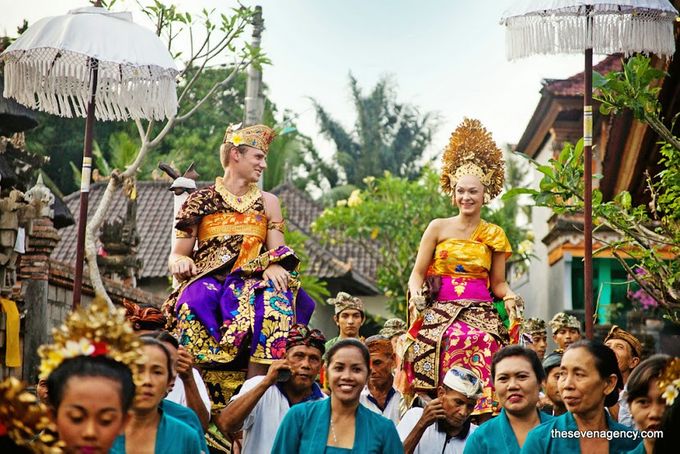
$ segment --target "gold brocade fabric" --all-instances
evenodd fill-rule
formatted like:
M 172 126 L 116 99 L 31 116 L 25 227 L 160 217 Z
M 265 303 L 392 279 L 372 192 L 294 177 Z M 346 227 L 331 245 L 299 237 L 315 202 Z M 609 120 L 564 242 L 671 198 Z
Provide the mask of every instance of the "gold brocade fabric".
M 507 259 L 512 253 L 511 246 L 503 230 L 498 226 L 482 220 L 469 239 L 447 239 L 436 245 L 434 256 L 427 273 L 429 275 L 475 278 L 487 278 L 491 267 L 492 257 L 493 252 L 504 252 Z
M 232 270 L 251 260 L 257 258 L 267 235 L 267 221 L 265 215 L 257 212 L 245 213 L 235 212 L 237 213 L 216 213 L 205 216 L 201 222 L 198 229 L 198 238 L 199 242 L 204 242 L 209 239 L 217 237 L 228 237 L 238 235 L 242 235 L 242 243 L 238 257 L 232 267 Z
M 197 240 L 197 247 L 192 256 L 199 272 L 194 278 L 184 281 L 168 298 L 163 305 L 163 313 L 174 326 L 174 311 L 177 298 L 183 289 L 197 278 L 213 273 L 217 273 L 224 276 L 233 269 L 237 261 L 241 264 L 246 262 L 245 257 L 257 257 L 262 251 L 262 240 L 255 236 L 250 235 L 254 227 L 250 224 L 244 233 L 239 233 L 238 226 L 234 227 L 232 235 L 216 235 Z M 177 215 L 175 229 L 187 233 L 196 226 L 200 232 L 204 219 L 216 215 L 235 215 L 240 213 L 228 204 L 216 189 L 215 184 L 201 189 L 191 194 L 183 204 Z M 267 221 L 263 200 L 261 196 L 243 214 L 254 219 L 261 215 L 261 220 L 257 221 L 262 223 L 266 229 Z
M 212 413 L 216 413 L 227 405 L 238 387 L 242 385 L 246 377 L 246 371 L 235 371 L 207 369 L 202 371 L 201 375 L 205 383 L 209 393 L 212 404 Z

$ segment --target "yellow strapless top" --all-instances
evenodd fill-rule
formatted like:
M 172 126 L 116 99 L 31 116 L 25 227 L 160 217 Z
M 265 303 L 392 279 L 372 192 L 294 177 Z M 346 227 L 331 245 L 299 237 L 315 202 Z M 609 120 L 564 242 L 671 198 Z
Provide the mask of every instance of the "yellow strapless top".
M 496 225 L 482 220 L 469 239 L 446 239 L 437 244 L 432 261 L 428 269 L 428 275 L 440 275 L 457 276 L 471 278 L 487 278 L 491 267 L 492 257 L 493 252 L 504 252 L 507 259 L 512 253 L 511 246 L 503 229 Z

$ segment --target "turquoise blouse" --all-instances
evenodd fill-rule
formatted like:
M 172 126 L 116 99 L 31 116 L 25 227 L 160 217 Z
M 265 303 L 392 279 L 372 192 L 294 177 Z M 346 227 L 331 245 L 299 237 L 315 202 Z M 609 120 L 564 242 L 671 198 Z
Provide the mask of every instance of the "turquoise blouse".
M 500 454 L 504 453 L 511 454 L 516 454 L 520 453 L 520 448 L 517 440 L 504 408 L 499 415 L 483 423 L 468 438 L 464 450 L 464 454 Z M 540 425 L 549 421 L 555 417 L 539 411 Z
M 540 453 L 557 453 L 562 454 L 577 453 L 581 452 L 578 438 L 560 438 L 552 436 L 552 430 L 563 431 L 570 431 L 573 433 L 578 430 L 576 422 L 571 411 L 554 418 L 546 423 L 540 425 L 529 432 L 521 451 L 523 453 L 529 454 Z M 641 436 L 636 439 L 630 438 L 619 437 L 613 438 L 609 441 L 609 453 L 623 453 L 631 450 L 637 447 L 642 441 Z M 610 431 L 618 431 L 637 432 L 627 426 L 620 424 L 612 419 L 610 415 L 605 411 L 607 425 Z
M 308 454 L 320 454 L 325 452 L 336 453 L 343 452 L 327 446 L 330 423 L 331 405 L 331 398 L 294 405 L 284 418 L 278 430 L 271 453 L 276 454 L 287 454 L 291 453 Z M 356 412 L 355 423 L 355 439 L 353 448 L 344 452 L 359 454 L 379 453 L 390 454 L 403 454 L 403 448 L 394 424 L 392 421 L 359 405 Z
M 154 451 L 157 454 L 202 454 L 202 444 L 197 432 L 192 428 L 183 422 L 175 418 L 160 410 L 161 416 L 157 430 Z M 109 454 L 126 454 L 125 435 L 120 435 L 115 440 Z
M 201 443 L 201 450 L 206 453 L 209 453 L 204 431 L 200 421 L 194 410 L 164 398 L 160 404 L 160 409 L 168 415 L 186 424 L 195 430 L 199 436 Z

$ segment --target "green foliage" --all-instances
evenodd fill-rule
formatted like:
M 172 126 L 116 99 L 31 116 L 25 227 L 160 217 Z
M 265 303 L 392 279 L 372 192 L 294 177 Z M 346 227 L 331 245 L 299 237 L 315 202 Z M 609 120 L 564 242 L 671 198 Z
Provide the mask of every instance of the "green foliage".
M 430 221 L 454 215 L 457 210 L 452 207 L 450 198 L 439 191 L 439 175 L 428 166 L 417 180 L 409 180 L 404 177 L 397 177 L 386 171 L 381 178 L 365 177 L 366 189 L 353 191 L 348 199 L 338 201 L 335 207 L 327 208 L 313 224 L 313 231 L 326 242 L 334 244 L 350 238 L 359 244 L 378 260 L 377 283 L 388 298 L 389 310 L 397 316 L 406 317 L 406 287 L 415 259 L 421 237 Z M 507 231 L 514 250 L 526 237 L 526 231 L 515 228 L 516 214 L 503 213 L 484 207 L 482 217 L 500 225 Z
M 661 108 L 657 98 L 659 91 L 655 80 L 665 74 L 652 67 L 647 57 L 635 56 L 626 63 L 622 72 L 611 73 L 606 76 L 596 75 L 593 82 L 599 90 L 602 112 L 614 114 L 627 109 L 633 112 L 636 118 L 646 123 L 661 136 L 660 147 L 663 169 L 659 174 L 646 179 L 653 200 L 647 205 L 635 205 L 630 194 L 626 191 L 619 193 L 611 201 L 603 201 L 602 193 L 597 189 L 592 192 L 595 238 L 599 231 L 606 228 L 618 233 L 618 239 L 614 241 L 599 240 L 610 250 L 630 276 L 665 312 L 665 317 L 680 324 L 680 262 L 677 258 L 680 252 L 680 141 L 664 124 L 659 116 Z M 579 214 L 583 212 L 584 200 L 583 165 L 584 161 L 582 141 L 575 145 L 566 144 L 560 154 L 546 166 L 530 159 L 532 165 L 543 175 L 538 189 L 517 188 L 504 195 L 506 199 L 519 194 L 530 194 L 536 205 L 548 207 L 558 214 Z
M 364 179 L 369 176 L 379 176 L 386 170 L 397 177 L 418 178 L 423 164 L 421 160 L 423 151 L 429 146 L 437 121 L 432 113 L 421 114 L 414 106 L 397 102 L 395 89 L 388 78 L 381 79 L 369 94 L 365 95 L 360 88 L 356 79 L 350 74 L 350 88 L 357 116 L 353 131 L 348 131 L 338 122 L 315 100 L 314 103 L 322 133 L 335 144 L 336 150 L 335 156 L 336 172 L 332 177 L 336 183 L 342 179 L 345 183 L 358 187 L 364 187 Z M 336 186 L 331 181 L 331 187 Z

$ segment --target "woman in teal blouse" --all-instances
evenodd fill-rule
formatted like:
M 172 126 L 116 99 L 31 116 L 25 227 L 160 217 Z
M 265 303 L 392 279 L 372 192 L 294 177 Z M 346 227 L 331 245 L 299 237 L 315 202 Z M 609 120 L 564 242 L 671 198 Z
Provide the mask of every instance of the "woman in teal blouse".
M 327 367 L 331 398 L 297 405 L 291 408 L 283 420 L 275 438 L 272 454 L 286 454 L 290 453 L 313 454 L 383 453 L 388 454 L 403 454 L 403 448 L 394 424 L 388 419 L 363 407 L 359 402 L 360 394 L 367 382 L 370 368 L 370 357 L 367 348 L 356 339 L 345 339 L 332 346 L 327 353 L 328 367 Z
M 613 420 L 605 410 L 605 406 L 609 407 L 617 403 L 622 381 L 614 351 L 600 342 L 583 340 L 570 345 L 565 352 L 561 361 L 558 389 L 568 411 L 564 414 L 538 426 L 529 432 L 520 453 L 557 453 L 561 454 L 578 453 L 622 453 L 636 448 L 641 440 L 636 431 Z M 604 434 L 604 437 L 589 435 L 580 438 L 580 434 L 588 431 Z
M 161 409 L 160 404 L 165 395 L 172 376 L 172 362 L 170 354 L 165 346 L 158 340 L 142 336 L 144 363 L 139 368 L 139 375 L 142 385 L 138 386 L 132 409 L 132 417 L 125 430 L 124 435 L 117 437 L 109 454 L 119 454 L 139 452 L 153 452 L 157 454 L 198 454 L 202 452 L 202 444 L 197 431 L 181 421 L 169 415 Z

